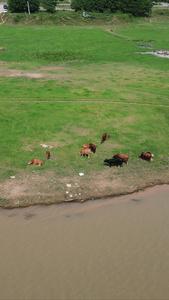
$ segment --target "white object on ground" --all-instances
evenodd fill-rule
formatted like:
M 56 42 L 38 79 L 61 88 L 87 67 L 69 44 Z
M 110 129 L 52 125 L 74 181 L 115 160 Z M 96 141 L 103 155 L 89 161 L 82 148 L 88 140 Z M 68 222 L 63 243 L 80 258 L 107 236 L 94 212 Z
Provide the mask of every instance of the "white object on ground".
M 54 147 L 46 144 L 39 144 L 44 148 L 52 148 Z
M 66 184 L 67 187 L 71 187 L 71 184 Z

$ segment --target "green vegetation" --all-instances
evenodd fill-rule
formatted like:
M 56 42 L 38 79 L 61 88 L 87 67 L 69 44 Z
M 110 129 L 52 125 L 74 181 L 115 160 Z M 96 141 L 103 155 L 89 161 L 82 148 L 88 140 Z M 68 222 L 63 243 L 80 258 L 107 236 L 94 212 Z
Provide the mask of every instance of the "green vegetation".
M 122 0 L 124 1 L 118 0 L 89 0 L 91 1 L 85 0 L 72 0 L 71 3 L 71 7 L 77 11 L 80 10 L 84 10 L 90 12 L 94 11 L 99 12 L 109 11 L 113 13 L 119 11 L 123 13 L 129 13 L 135 16 L 145 16 L 150 14 L 151 13 L 151 9 L 153 5 L 151 0 Z
M 131 174 L 141 179 L 147 173 L 150 177 L 146 182 L 152 182 L 151 178 L 166 178 L 168 161 L 169 107 L 169 100 L 168 71 L 169 59 L 141 53 L 146 52 L 147 48 L 139 48 L 139 46 L 149 46 L 156 50 L 169 50 L 169 42 L 166 37 L 169 27 L 169 23 L 158 22 L 148 23 L 142 23 L 113 25 L 91 26 L 19 26 L 1 25 L 1 45 L 5 50 L 0 52 L 0 74 L 1 88 L 0 111 L 0 135 L 1 143 L 0 170 L 2 179 L 8 178 L 12 175 L 20 176 L 24 174 L 30 174 L 34 169 L 40 176 L 52 172 L 56 178 L 73 177 L 82 171 L 86 175 L 99 174 L 107 170 L 103 163 L 104 158 L 111 158 L 116 151 L 130 155 L 129 165 L 119 169 L 113 168 L 111 176 L 120 176 L 123 181 Z M 44 164 L 41 168 L 34 166 L 28 166 L 27 163 L 34 158 L 45 160 L 45 149 L 40 146 L 41 142 L 53 146 L 51 150 L 53 158 Z M 92 141 L 97 147 L 96 155 L 92 154 L 90 159 L 77 155 L 83 144 Z M 154 162 L 150 164 L 142 162 L 137 156 L 143 151 L 150 151 L 155 155 Z M 101 146 L 100 141 L 104 131 L 113 136 Z M 61 191 L 61 186 L 57 186 L 57 190 Z
M 85 10 L 89 12 L 96 12 L 103 13 L 104 11 L 109 12 L 115 13 L 117 11 L 124 13 L 129 13 L 135 16 L 148 16 L 151 12 L 152 4 L 152 0 L 111 0 L 71 0 L 71 8 L 77 11 L 81 10 Z M 37 12 L 40 8 L 40 6 L 44 8 L 48 13 L 54 13 L 57 4 L 57 0 L 44 0 L 41 4 L 39 0 L 8 0 L 8 8 L 10 12 L 15 13 L 19 13 L 24 12 L 33 13 Z
M 57 4 L 57 0 L 43 0 L 43 5 L 42 3 L 44 10 L 45 8 L 47 12 L 50 13 L 54 13 L 55 12 L 55 8 Z
M 29 12 L 29 9 L 31 13 L 37 12 L 39 9 L 40 4 L 40 0 L 28 0 L 30 1 L 24 0 L 9 0 L 7 1 L 8 5 L 8 10 L 12 13 L 16 13 Z
M 71 11 L 62 9 L 64 10 L 57 10 L 54 14 L 45 12 L 41 10 L 37 13 L 32 14 L 20 13 L 7 13 L 3 15 L 3 23 L 9 25 L 23 25 L 30 26 L 34 25 L 41 26 L 49 25 L 66 26 L 66 25 L 70 26 L 81 26 L 85 25 L 92 26 L 109 26 L 116 25 L 114 26 L 125 24 L 138 24 L 150 23 L 150 18 L 146 17 L 142 18 L 136 17 L 131 14 L 122 13 L 118 11 L 115 13 L 111 13 L 110 11 L 102 13 L 93 12 L 89 14 L 93 17 L 87 18 L 83 17 L 83 11 Z M 169 11 L 169 7 L 164 8 L 162 7 L 152 7 L 151 22 L 168 22 Z M 59 7 L 63 7 L 68 8 L 68 6 L 64 6 L 59 4 Z

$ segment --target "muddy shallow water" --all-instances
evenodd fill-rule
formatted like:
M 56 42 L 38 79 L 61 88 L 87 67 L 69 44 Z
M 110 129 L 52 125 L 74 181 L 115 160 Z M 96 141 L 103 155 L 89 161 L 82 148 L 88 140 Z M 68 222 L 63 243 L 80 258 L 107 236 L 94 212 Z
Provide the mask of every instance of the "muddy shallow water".
M 168 279 L 169 275 L 169 238 L 168 234 L 169 222 L 169 185 L 163 185 L 147 189 L 143 191 L 129 195 L 106 199 L 94 200 L 82 203 L 66 203 L 48 206 L 39 206 L 8 210 L 0 208 L 0 238 L 1 242 L 0 253 L 0 299 L 101 299 L 169 299 Z

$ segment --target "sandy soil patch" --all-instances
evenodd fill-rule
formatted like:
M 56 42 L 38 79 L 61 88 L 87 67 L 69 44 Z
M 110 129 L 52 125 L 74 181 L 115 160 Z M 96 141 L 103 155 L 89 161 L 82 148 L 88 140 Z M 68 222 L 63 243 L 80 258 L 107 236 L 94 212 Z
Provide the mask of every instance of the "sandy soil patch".
M 44 74 L 41 73 L 27 72 L 20 70 L 0 69 L 0 76 L 3 77 L 24 77 L 33 78 L 37 79 L 35 78 L 40 78 L 44 77 Z
M 60 67 L 55 67 L 57 66 L 53 67 L 44 67 L 39 70 L 46 71 L 56 71 L 64 68 Z
M 56 79 L 61 76 L 59 75 L 61 74 L 57 74 L 57 71 L 63 69 L 62 67 L 48 67 L 40 68 L 34 71 L 28 71 L 17 68 L 13 69 L 11 68 L 10 70 L 10 67 L 16 66 L 20 66 L 23 64 L 21 63 L 8 63 L 4 61 L 0 61 L 0 77 L 24 77 L 37 79 L 41 78 Z M 53 73 L 50 73 L 50 71 L 53 72 Z M 56 71 L 56 75 L 54 72 Z

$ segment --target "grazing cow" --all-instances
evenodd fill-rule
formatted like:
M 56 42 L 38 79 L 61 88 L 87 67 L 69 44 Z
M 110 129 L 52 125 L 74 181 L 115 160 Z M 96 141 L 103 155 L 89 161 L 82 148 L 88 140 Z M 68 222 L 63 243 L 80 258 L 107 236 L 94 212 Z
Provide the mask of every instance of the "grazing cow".
M 126 164 L 128 164 L 129 156 L 128 156 L 124 154 L 117 153 L 113 155 L 116 156 L 117 156 L 121 158 L 125 161 Z
M 28 165 L 32 165 L 30 164 L 41 166 L 45 163 L 41 160 L 37 159 L 34 159 L 28 163 Z
M 88 156 L 89 159 L 91 153 L 91 149 L 87 148 L 86 149 L 82 149 L 79 153 L 80 156 Z
M 4 48 L 4 47 L 0 47 L 0 51 L 5 49 Z
M 50 158 L 51 154 L 50 156 L 50 151 L 46 151 L 46 160 L 50 159 Z
M 91 150 L 94 154 L 96 151 L 96 146 L 94 144 L 90 143 L 86 143 L 85 145 L 84 143 L 82 147 L 91 149 Z
M 142 152 L 139 156 L 139 158 L 141 158 L 148 161 L 148 162 L 153 161 L 153 159 L 154 155 L 150 152 Z
M 117 166 L 123 167 L 123 163 L 125 162 L 121 157 L 117 156 L 113 156 L 113 158 L 111 159 L 106 159 L 105 158 L 104 163 L 107 163 L 110 167 L 112 166 L 116 166 L 119 167 Z
M 107 133 L 105 133 L 102 135 L 101 142 L 102 144 L 106 139 L 111 137 L 111 135 L 107 135 Z
M 107 136 L 107 133 L 105 133 L 102 135 L 101 142 L 102 143 L 106 140 Z

